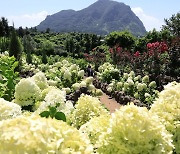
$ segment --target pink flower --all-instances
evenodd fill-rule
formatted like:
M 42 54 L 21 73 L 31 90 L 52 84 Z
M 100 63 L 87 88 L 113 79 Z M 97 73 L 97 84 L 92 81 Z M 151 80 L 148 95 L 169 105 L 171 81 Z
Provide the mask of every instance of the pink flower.
M 121 47 L 117 47 L 116 51 L 119 53 L 123 50 L 122 49 Z
M 155 43 L 154 43 L 151 44 L 153 49 L 155 47 Z
M 155 42 L 155 46 L 156 48 L 159 47 L 160 43 L 159 42 Z
M 150 43 L 148 43 L 147 46 L 148 49 L 152 47 L 152 44 Z
M 139 57 L 140 56 L 140 52 L 139 51 L 135 51 L 137 52 L 133 55 L 136 57 Z

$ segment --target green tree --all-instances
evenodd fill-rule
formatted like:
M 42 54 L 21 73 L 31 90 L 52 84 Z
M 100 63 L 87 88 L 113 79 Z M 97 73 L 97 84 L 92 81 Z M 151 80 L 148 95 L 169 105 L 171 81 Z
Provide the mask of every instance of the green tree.
M 32 63 L 32 54 L 34 51 L 33 41 L 30 35 L 26 35 L 23 37 L 23 41 L 24 51 L 26 54 L 26 59 L 27 63 Z
M 16 33 L 15 28 L 12 32 L 10 40 L 9 50 L 9 54 L 10 56 L 14 56 L 17 60 L 18 61 L 20 62 L 22 51 L 22 45 Z
M 113 32 L 108 35 L 105 39 L 106 40 L 106 44 L 111 47 L 115 46 L 116 45 L 121 46 L 119 47 L 130 49 L 135 43 L 135 38 L 130 32 L 126 31 L 121 31 L 123 32 Z
M 165 29 L 169 30 L 172 34 L 177 36 L 180 37 L 180 14 L 178 11 L 178 13 L 173 15 L 168 19 L 164 19 L 166 25 L 163 25 L 163 29 Z
M 8 20 L 3 17 L 0 19 L 0 36 L 7 36 L 5 37 L 9 36 L 9 31 Z
M 153 30 L 148 32 L 145 37 L 148 41 L 149 42 L 153 43 L 154 42 L 161 41 L 162 40 L 161 33 L 159 32 L 154 28 Z
M 17 29 L 18 36 L 22 38 L 25 34 L 25 32 L 22 27 L 19 27 L 18 31 Z

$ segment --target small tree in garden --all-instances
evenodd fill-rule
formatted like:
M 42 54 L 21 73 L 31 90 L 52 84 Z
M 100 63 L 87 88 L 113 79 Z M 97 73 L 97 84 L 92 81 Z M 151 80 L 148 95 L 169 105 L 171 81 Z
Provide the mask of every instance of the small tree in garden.
M 26 59 L 27 63 L 32 63 L 32 55 L 31 54 L 34 50 L 34 48 L 32 43 L 32 39 L 30 35 L 26 35 L 25 37 L 24 35 L 23 42 L 24 47 L 24 51 L 26 54 Z
M 9 49 L 9 54 L 10 56 L 14 56 L 17 60 L 18 62 L 19 60 L 19 67 L 21 64 L 21 59 L 22 49 L 22 45 L 16 33 L 15 29 L 13 29 L 10 40 Z
M 84 56 L 88 62 L 93 63 L 95 66 L 95 70 L 97 71 L 99 66 L 105 62 L 106 58 L 105 52 L 102 46 L 99 46 L 95 48 L 90 52 L 90 54 L 85 53 Z

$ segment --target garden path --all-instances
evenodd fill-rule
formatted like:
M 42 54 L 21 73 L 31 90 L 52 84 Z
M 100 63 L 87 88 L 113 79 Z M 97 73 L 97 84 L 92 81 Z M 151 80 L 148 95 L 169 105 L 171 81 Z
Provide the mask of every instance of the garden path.
M 110 97 L 104 93 L 103 94 L 100 98 L 101 103 L 105 105 L 106 108 L 110 110 L 110 113 L 112 113 L 117 109 L 119 109 L 121 105 L 118 103 L 117 102 L 115 99 Z

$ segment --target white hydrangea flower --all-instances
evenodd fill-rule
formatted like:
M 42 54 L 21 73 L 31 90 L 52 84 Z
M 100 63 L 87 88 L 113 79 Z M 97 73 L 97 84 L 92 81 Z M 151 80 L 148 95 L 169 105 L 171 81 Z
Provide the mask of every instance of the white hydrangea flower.
M 107 90 L 108 92 L 112 92 L 112 87 L 108 87 Z
M 152 88 L 156 88 L 156 83 L 157 82 L 153 81 L 151 83 L 150 81 L 149 87 Z
M 161 121 L 165 126 L 168 131 L 173 134 L 173 139 L 176 153 L 180 153 L 180 141 L 179 143 L 180 135 L 180 113 L 180 83 L 174 82 L 172 82 L 170 83 L 164 87 L 164 90 L 159 93 L 159 97 L 157 98 L 152 106 L 150 111 L 160 117 Z
M 123 87 L 123 83 L 121 82 L 117 82 L 117 88 L 119 89 Z
M 54 107 L 56 107 L 58 103 L 59 105 L 60 103 L 59 109 L 64 109 L 65 107 L 66 96 L 66 92 L 54 87 L 50 87 L 52 88 L 47 88 L 47 92 L 48 91 L 45 97 L 43 102 L 41 102 L 37 110 L 36 109 L 36 113 L 40 114 L 42 112 L 48 110 L 48 108 L 49 106 Z
M 71 74 L 69 70 L 65 70 L 64 75 L 63 74 L 64 79 L 71 80 Z
M 139 93 L 137 91 L 134 95 L 135 98 L 138 99 L 139 99 Z
M 136 72 L 132 71 L 129 73 L 129 77 L 135 78 L 133 77 L 135 77 L 135 73 Z
M 74 83 L 72 86 L 73 89 L 75 90 L 79 90 L 80 88 L 80 84 L 78 83 Z
M 126 79 L 128 78 L 128 73 L 123 73 L 123 78 Z
M 87 77 L 85 80 L 86 84 L 91 84 L 93 82 L 94 78 L 92 77 Z
M 69 88 L 63 88 L 61 89 L 67 93 L 65 94 L 67 94 L 71 93 L 71 89 Z
M 41 91 L 39 87 L 33 82 L 31 78 L 27 78 L 25 79 L 21 79 L 19 83 L 16 85 L 15 90 L 15 99 L 14 101 L 15 103 L 20 105 L 21 106 L 25 106 L 32 105 L 37 101 L 41 99 Z
M 71 120 L 72 120 L 73 126 L 77 127 L 78 128 L 90 120 L 91 118 L 101 116 L 99 115 L 107 114 L 107 110 L 106 110 L 102 107 L 101 103 L 98 99 L 98 98 L 87 95 L 81 95 L 81 96 L 76 103 L 74 112 L 73 112 Z
M 72 102 L 70 101 L 66 101 L 66 102 L 62 108 L 61 106 L 57 108 L 57 111 L 59 111 L 63 112 L 66 116 L 66 118 L 69 118 L 69 115 L 74 111 L 74 107 Z
M 103 93 L 101 89 L 96 89 L 95 92 L 96 96 L 100 96 L 104 94 Z
M 98 137 L 97 146 L 97 153 L 110 154 L 117 154 L 115 153 L 124 154 L 128 153 L 137 154 L 152 153 L 156 154 L 167 153 L 172 153 L 173 149 L 172 138 L 171 140 L 172 135 L 166 130 L 164 126 L 160 121 L 158 117 L 148 111 L 147 108 L 138 107 L 132 104 L 130 105 L 123 106 L 118 110 L 112 114 L 107 130 Z M 105 127 L 107 127 L 106 124 Z
M 40 89 L 43 90 L 47 88 L 48 86 L 47 78 L 46 78 L 44 73 L 40 72 L 36 73 L 32 78 L 33 80 Z
M 133 86 L 134 85 L 134 81 L 132 79 L 128 78 L 127 81 L 130 86 Z
M 90 142 L 87 136 L 83 134 L 75 128 L 71 127 L 67 123 L 55 119 L 47 118 L 42 118 L 38 116 L 20 116 L 16 118 L 0 121 L 0 153 L 3 154 L 40 154 L 68 154 L 72 153 L 81 154 L 93 154 L 93 147 Z
M 88 90 L 92 91 L 95 90 L 95 86 L 93 84 L 89 84 L 91 85 L 88 85 Z
M 62 65 L 69 65 L 69 62 L 68 61 L 64 59 L 62 62 Z
M 110 115 L 108 114 L 106 115 L 105 113 L 104 115 L 100 115 L 102 116 L 92 118 L 92 119 L 80 127 L 80 131 L 82 131 L 84 133 L 88 134 L 90 140 L 93 145 L 96 146 L 96 142 L 98 141 L 99 136 L 107 131 L 109 125 Z
M 49 87 L 50 86 L 57 86 L 57 81 L 52 80 L 48 80 Z
M 58 68 L 62 66 L 62 63 L 61 62 L 57 62 L 53 65 L 57 67 L 58 67 Z
M 21 107 L 17 104 L 7 101 L 2 98 L 0 98 L 0 121 L 3 120 L 4 120 L 17 117 L 17 116 L 21 115 L 22 111 L 21 113 Z
M 143 83 L 148 83 L 149 81 L 149 76 L 147 75 L 143 77 L 142 80 Z
M 79 78 L 80 77 L 84 77 L 85 72 L 83 71 L 85 70 L 80 70 L 78 73 Z
M 86 87 L 87 86 L 85 81 L 81 81 L 80 86 L 81 87 Z
M 44 100 L 48 103 L 46 104 L 50 104 L 52 106 L 56 106 L 57 103 L 64 104 L 64 103 L 66 100 L 66 92 L 61 90 L 57 88 L 52 88 L 48 93 L 46 96 Z
M 78 66 L 76 64 L 72 64 L 70 67 L 70 71 L 74 71 L 72 70 L 77 71 L 78 71 Z
M 151 95 L 149 93 L 145 93 L 144 95 L 147 99 L 147 97 L 151 97 Z

